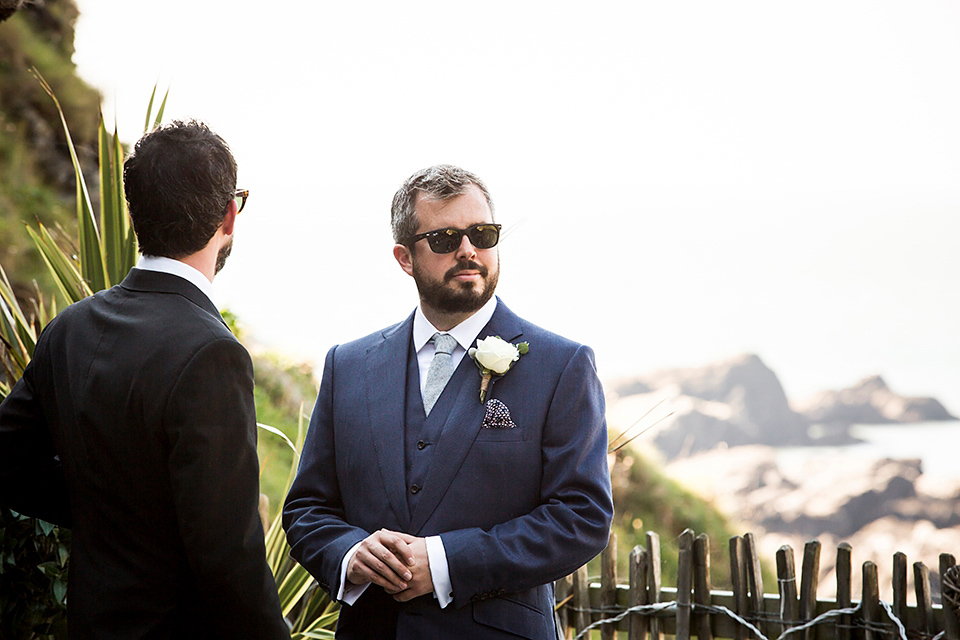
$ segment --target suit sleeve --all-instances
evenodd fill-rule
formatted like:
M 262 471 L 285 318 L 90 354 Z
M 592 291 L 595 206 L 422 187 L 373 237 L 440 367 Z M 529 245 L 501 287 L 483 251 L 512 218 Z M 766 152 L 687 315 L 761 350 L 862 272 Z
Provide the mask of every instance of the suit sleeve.
M 33 360 L 27 367 L 23 375 L 0 406 L 0 505 L 21 514 L 42 519 L 63 526 L 71 526 L 69 502 L 62 466 L 49 430 L 37 390 L 36 375 L 37 360 Z M 37 353 L 43 352 L 38 346 Z
M 471 528 L 441 534 L 448 561 L 455 606 L 460 607 L 485 595 L 519 591 L 545 584 L 571 573 L 598 554 L 607 545 L 613 510 L 607 456 L 607 439 L 602 388 L 596 374 L 592 351 L 581 345 L 565 366 L 553 395 L 542 432 L 541 448 L 542 470 L 540 505 L 528 514 L 506 521 L 487 530 Z
M 256 449 L 256 419 L 253 395 L 253 367 L 247 351 L 232 338 L 221 338 L 203 346 L 185 366 L 174 386 L 164 414 L 164 425 L 170 444 L 169 466 L 172 488 L 182 540 L 200 592 L 205 598 L 203 605 L 219 635 L 266 638 L 289 638 L 289 633 L 282 619 L 275 582 L 266 563 L 264 533 L 257 509 L 259 494 L 259 466 Z
M 370 534 L 365 530 L 348 524 L 345 520 L 344 506 L 336 470 L 333 412 L 335 346 L 329 351 L 325 361 L 319 394 L 311 420 L 296 478 L 286 499 L 283 514 L 283 523 L 291 549 L 291 555 L 315 577 L 322 588 L 336 598 L 341 586 L 341 561 L 350 549 Z

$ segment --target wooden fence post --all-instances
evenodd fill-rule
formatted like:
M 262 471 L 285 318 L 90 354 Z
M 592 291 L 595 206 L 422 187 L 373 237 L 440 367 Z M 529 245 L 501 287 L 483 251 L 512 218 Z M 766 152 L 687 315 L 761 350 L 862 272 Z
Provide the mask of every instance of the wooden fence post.
M 896 552 L 893 557 L 892 576 L 893 599 L 892 606 L 893 615 L 906 624 L 907 618 L 907 556 L 901 552 Z
M 797 613 L 798 603 L 794 551 L 788 544 L 780 547 L 776 554 L 780 603 L 781 634 L 794 626 L 798 618 Z
M 836 569 L 837 587 L 837 608 L 850 608 L 852 604 L 852 548 L 849 543 L 843 542 L 838 545 Z M 837 640 L 851 640 L 852 616 L 843 614 L 839 619 L 836 625 Z
M 590 624 L 590 617 L 589 578 L 586 566 L 582 566 L 575 573 L 573 577 L 573 589 L 574 595 L 573 602 L 575 610 L 574 613 L 574 630 L 577 635 Z
M 862 595 L 861 600 L 863 617 L 865 625 L 865 631 L 864 636 L 865 640 L 878 640 L 877 626 L 880 620 L 879 591 L 877 568 L 873 562 L 868 561 L 863 564 L 862 575 Z
M 632 607 L 649 604 L 647 588 L 649 571 L 649 555 L 646 549 L 638 545 L 632 549 L 629 559 L 629 595 L 628 606 Z M 646 640 L 649 627 L 648 617 L 634 613 L 629 616 L 628 633 L 628 640 Z
M 697 605 L 708 606 L 712 603 L 711 593 L 710 564 L 710 554 L 709 539 L 706 534 L 700 534 L 696 539 L 694 545 L 694 600 Z M 697 635 L 699 640 L 713 640 L 710 616 L 707 612 L 701 612 L 696 616 L 697 626 Z
M 601 618 L 612 617 L 613 612 L 616 608 L 617 588 L 616 584 L 617 542 L 617 537 L 616 533 L 611 532 L 609 542 L 601 555 L 601 588 L 600 592 Z M 614 640 L 616 632 L 616 623 L 608 623 L 601 626 L 601 640 Z
M 661 560 L 660 539 L 657 533 L 650 531 L 646 533 L 647 550 L 649 555 L 650 565 L 648 589 L 648 602 L 652 604 L 660 602 L 661 578 Z M 662 626 L 659 620 L 655 615 L 650 618 L 650 628 L 652 640 L 663 640 L 663 635 Z
M 667 588 L 667 596 L 661 593 L 661 553 L 659 536 L 654 532 L 646 533 L 646 548 L 638 545 L 631 552 L 629 562 L 629 589 L 626 600 L 630 608 L 659 603 L 663 598 L 676 600 L 676 615 L 665 619 L 656 613 L 631 613 L 625 623 L 604 623 L 597 635 L 603 640 L 615 640 L 618 628 L 624 629 L 629 640 L 662 640 L 667 631 L 675 635 L 676 640 L 713 640 L 716 628 L 727 638 L 755 640 L 745 626 L 707 612 L 706 607 L 719 603 L 729 607 L 746 620 L 755 623 L 760 635 L 770 637 L 777 634 L 775 614 L 766 611 L 756 540 L 752 533 L 729 539 L 733 594 L 711 591 L 709 538 L 704 534 L 697 536 L 688 528 L 680 535 L 676 590 Z M 960 590 L 957 586 L 960 570 L 952 553 L 939 554 L 939 572 L 944 596 L 942 610 L 934 610 L 929 569 L 921 562 L 912 563 L 917 602 L 916 611 L 908 605 L 908 557 L 899 551 L 893 556 L 892 577 L 893 603 L 890 612 L 904 626 L 909 638 L 938 636 L 943 640 L 960 640 Z M 608 618 L 624 610 L 619 606 L 616 573 L 617 539 L 613 534 L 601 557 L 601 581 L 599 593 L 589 587 L 586 567 L 555 583 L 558 604 L 557 621 L 567 640 L 598 619 Z M 784 545 L 776 553 L 779 600 L 779 624 L 781 633 L 816 618 L 821 545 L 816 539 L 805 543 L 799 586 L 792 547 Z M 858 615 L 844 614 L 835 619 L 833 633 L 829 629 L 819 635 L 837 640 L 897 640 L 897 631 L 882 609 L 876 563 L 862 563 L 862 591 Z M 849 609 L 852 605 L 852 548 L 845 542 L 836 547 L 837 602 L 820 602 L 821 609 Z M 803 630 L 803 640 L 817 640 L 818 626 Z
M 734 601 L 734 611 L 740 616 L 746 618 L 749 614 L 749 602 L 747 596 L 747 589 L 745 571 L 744 546 L 743 539 L 739 536 L 733 536 L 729 542 L 729 547 L 731 578 Z M 738 623 L 735 628 L 734 636 L 735 640 L 746 640 L 747 636 L 745 629 Z
M 555 582 L 555 598 L 559 608 L 556 611 L 556 619 L 559 631 L 569 637 L 573 637 L 569 634 L 572 629 L 571 625 L 570 606 L 573 594 L 573 578 L 571 574 L 566 577 L 559 579 Z
M 958 621 L 957 612 L 948 600 L 941 596 L 941 601 L 943 605 L 943 617 L 945 637 L 946 640 L 958 640 L 960 637 L 960 621 Z M 946 553 L 941 553 L 939 559 L 941 594 L 943 593 L 944 580 L 948 570 L 957 564 L 955 558 L 952 554 Z
M 750 612 L 757 618 L 756 625 L 764 635 L 770 635 L 769 625 L 765 618 L 762 574 L 758 554 L 756 541 L 753 533 L 746 533 L 744 537 L 744 548 L 746 567 L 747 585 L 749 589 Z
M 816 616 L 816 605 L 819 575 L 821 545 L 818 540 L 812 540 L 805 543 L 802 566 L 800 597 L 800 617 L 805 622 L 811 620 Z M 814 626 L 804 631 L 804 640 L 816 640 L 817 628 Z
M 679 538 L 678 567 L 677 588 L 676 630 L 675 634 L 677 640 L 690 640 L 693 566 L 693 550 L 694 534 L 692 530 L 688 528 L 682 532 Z
M 931 588 L 929 574 L 929 570 L 922 561 L 913 563 L 914 574 L 915 592 L 918 610 L 919 610 L 920 630 L 925 634 L 932 636 L 934 632 L 934 623 Z

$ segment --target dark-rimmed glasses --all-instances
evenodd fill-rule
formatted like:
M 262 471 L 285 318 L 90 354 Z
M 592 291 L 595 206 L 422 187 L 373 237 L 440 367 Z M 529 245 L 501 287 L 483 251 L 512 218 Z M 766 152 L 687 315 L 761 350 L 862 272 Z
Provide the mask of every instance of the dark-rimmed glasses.
M 464 229 L 446 228 L 429 231 L 408 237 L 403 244 L 410 246 L 422 239 L 427 239 L 430 248 L 434 253 L 443 254 L 455 251 L 460 245 L 465 234 L 476 249 L 491 249 L 499 243 L 500 230 L 502 225 L 494 223 L 479 223 Z
M 245 189 L 236 189 L 234 199 L 237 204 L 237 213 L 239 214 L 243 209 L 249 195 L 249 190 Z

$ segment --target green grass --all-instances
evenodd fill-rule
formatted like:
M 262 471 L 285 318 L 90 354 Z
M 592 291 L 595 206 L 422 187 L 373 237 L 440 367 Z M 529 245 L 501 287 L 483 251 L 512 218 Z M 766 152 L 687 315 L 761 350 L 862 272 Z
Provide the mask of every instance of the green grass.
M 730 589 L 729 539 L 748 532 L 734 530 L 725 516 L 710 503 L 665 475 L 660 466 L 635 450 L 624 449 L 617 453 L 611 471 L 615 509 L 614 526 L 618 539 L 618 581 L 626 584 L 629 552 L 636 546 L 646 546 L 645 533 L 652 530 L 659 535 L 661 545 L 662 585 L 676 586 L 679 535 L 689 527 L 697 535 L 706 533 L 710 541 L 710 572 L 712 587 L 716 589 Z M 776 587 L 775 573 L 772 567 L 760 560 L 766 592 Z M 595 560 L 590 566 L 590 576 L 599 575 L 599 563 Z
M 276 356 L 259 355 L 254 358 L 255 376 L 255 398 L 258 422 L 280 429 L 292 441 L 296 441 L 298 429 L 298 416 L 302 410 L 305 414 L 303 418 L 303 428 L 306 429 L 316 396 L 316 386 L 312 371 L 308 366 L 286 363 Z M 293 456 L 291 449 L 281 438 L 264 430 L 258 430 L 258 449 L 261 465 L 261 491 L 270 499 L 270 513 L 274 515 L 285 497 L 283 493 Z

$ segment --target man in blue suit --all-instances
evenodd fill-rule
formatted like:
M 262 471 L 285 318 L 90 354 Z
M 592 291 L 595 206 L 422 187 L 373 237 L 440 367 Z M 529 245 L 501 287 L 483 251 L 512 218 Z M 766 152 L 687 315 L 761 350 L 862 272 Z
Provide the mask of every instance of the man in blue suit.
M 284 524 L 294 557 L 316 577 L 321 586 L 342 602 L 337 638 L 509 638 L 556 639 L 552 582 L 572 572 L 602 550 L 607 543 L 612 514 L 603 395 L 590 349 L 542 329 L 516 316 L 493 295 L 499 277 L 498 232 L 489 191 L 475 175 L 454 166 L 438 165 L 412 175 L 395 195 L 392 210 L 395 259 L 416 282 L 421 304 L 404 322 L 329 351 L 298 474 L 285 503 Z

